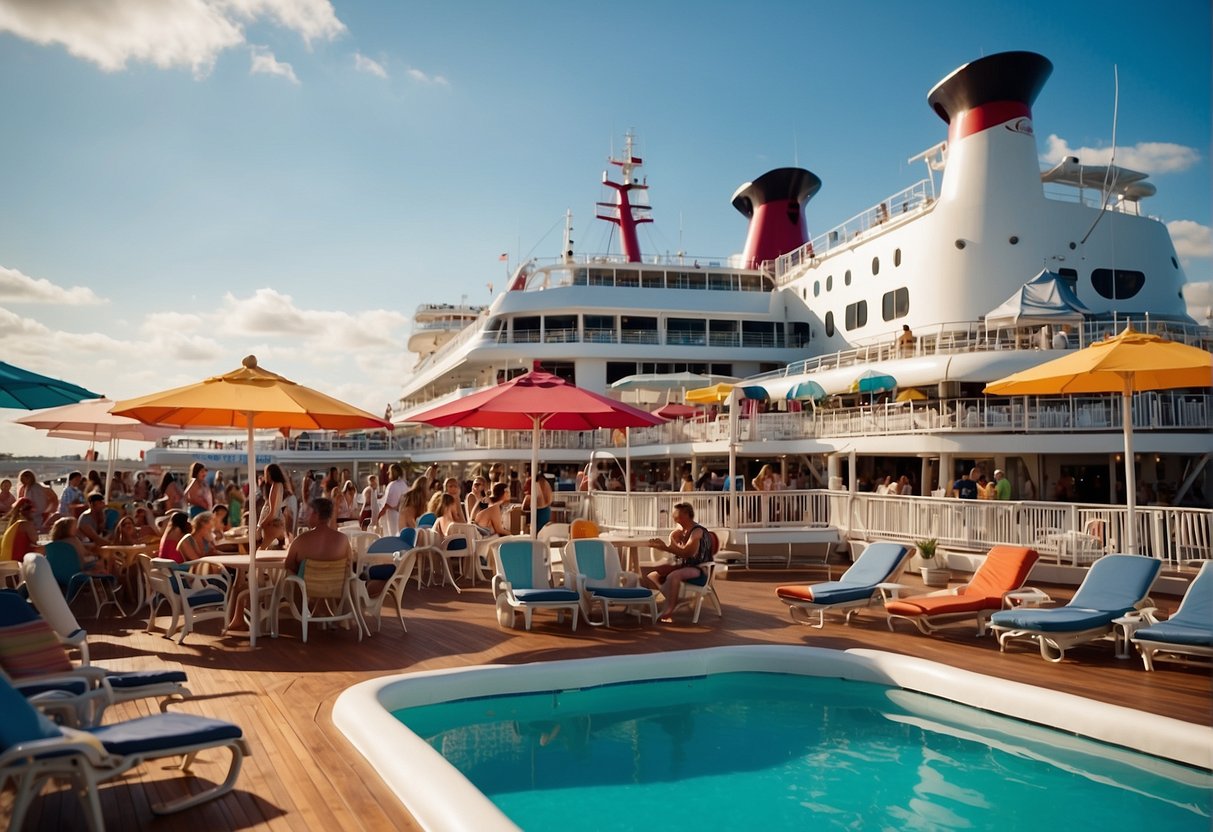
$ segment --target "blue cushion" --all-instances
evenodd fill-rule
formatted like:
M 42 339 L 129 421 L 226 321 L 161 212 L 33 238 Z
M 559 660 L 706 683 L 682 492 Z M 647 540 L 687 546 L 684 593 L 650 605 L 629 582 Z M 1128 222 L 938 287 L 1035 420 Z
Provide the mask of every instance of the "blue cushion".
M 9 626 L 28 623 L 39 617 L 35 608 L 17 592 L 12 590 L 0 591 L 0 626 Z
M 515 597 L 520 601 L 526 603 L 553 602 L 577 602 L 581 598 L 578 592 L 565 589 L 519 589 L 514 591 Z
M 890 542 L 875 542 L 867 547 L 856 561 L 841 577 L 838 583 L 853 586 L 862 586 L 874 589 L 877 584 L 887 581 L 894 570 L 906 554 L 908 550 L 906 546 Z M 814 599 L 818 598 L 817 588 L 813 587 Z
M 1134 639 L 1182 645 L 1203 646 L 1213 647 L 1213 626 L 1188 625 L 1181 622 L 1176 623 L 1173 619 L 1136 631 Z
M 468 547 L 468 543 L 467 539 L 463 537 L 459 537 L 451 540 L 449 545 L 447 547 L 447 551 L 465 551 Z
M 188 602 L 191 607 L 202 605 L 223 603 L 225 599 L 224 593 L 214 590 L 206 590 L 195 594 L 188 597 Z
M 400 537 L 392 536 L 382 537 L 372 542 L 367 549 L 367 554 L 394 554 L 412 548 L 412 543 L 406 543 Z
M 186 673 L 182 671 L 166 671 L 149 671 L 115 672 L 107 675 L 107 679 L 111 687 L 118 689 L 128 689 L 146 686 L 173 683 L 185 683 L 188 679 Z
M 705 586 L 709 575 L 701 569 L 700 574 L 694 578 L 684 580 L 684 584 L 688 584 L 698 586 Z
M 1098 610 L 1113 610 L 1126 611 L 1134 606 L 1146 596 L 1161 566 L 1161 560 L 1137 555 L 1108 555 L 1094 562 L 1082 584 L 1068 606 Z
M 10 684 L 7 679 L 0 677 L 0 713 L 4 714 L 4 718 L 0 720 L 0 751 L 5 751 L 17 744 L 38 740 L 58 737 L 63 734 L 48 718 L 32 706 L 21 693 Z
M 875 591 L 875 585 L 863 585 L 859 586 L 839 580 L 841 581 L 824 582 L 810 586 L 813 603 L 827 605 L 869 599 Z
M 223 740 L 240 738 L 242 734 L 240 727 L 231 723 L 188 714 L 164 713 L 89 729 L 92 734 L 98 738 L 109 752 L 121 755 L 127 755 L 163 751 L 182 746 L 216 742 Z
M 616 599 L 647 599 L 653 597 L 653 592 L 645 588 L 621 587 L 590 587 L 589 591 L 595 596 Z
M 396 568 L 395 564 L 380 564 L 376 565 L 371 565 L 366 571 L 367 580 L 385 581 L 390 580 L 395 572 Z
M 1005 610 L 994 613 L 991 618 L 991 623 L 1001 627 L 1043 632 L 1076 632 L 1110 626 L 1111 622 L 1131 610 L 1132 606 L 1126 607 L 1116 610 L 1102 610 L 1070 606 L 1053 609 L 1023 609 Z
M 24 696 L 29 697 L 42 693 L 53 692 L 62 692 L 75 695 L 84 695 L 88 689 L 88 683 L 83 680 L 66 680 L 61 681 L 29 684 L 18 684 L 18 689 Z

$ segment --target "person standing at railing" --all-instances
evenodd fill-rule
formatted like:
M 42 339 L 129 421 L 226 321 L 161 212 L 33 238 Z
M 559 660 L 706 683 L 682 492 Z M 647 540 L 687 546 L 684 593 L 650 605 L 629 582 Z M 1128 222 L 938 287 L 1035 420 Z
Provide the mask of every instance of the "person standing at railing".
M 1001 468 L 994 471 L 994 477 L 995 499 L 999 501 L 1009 501 L 1011 498 L 1011 484 L 1005 473 Z
M 897 349 L 898 357 L 905 357 L 912 356 L 914 352 L 915 344 L 916 339 L 908 324 L 903 324 L 902 332 L 897 340 Z

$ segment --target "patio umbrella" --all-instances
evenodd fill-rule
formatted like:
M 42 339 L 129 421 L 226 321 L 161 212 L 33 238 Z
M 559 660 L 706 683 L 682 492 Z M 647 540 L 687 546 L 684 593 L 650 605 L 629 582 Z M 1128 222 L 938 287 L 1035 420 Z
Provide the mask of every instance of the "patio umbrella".
M 697 415 L 701 412 L 698 408 L 692 406 L 676 403 L 668 403 L 652 411 L 653 415 L 669 420 L 681 418 L 688 418 Z
M 532 431 L 531 477 L 539 471 L 539 430 L 582 431 L 603 428 L 626 428 L 660 425 L 664 420 L 660 417 L 580 388 L 555 375 L 539 370 L 533 370 L 508 382 L 482 390 L 464 398 L 410 416 L 409 420 L 439 427 L 465 427 Z M 536 535 L 537 501 L 531 500 L 531 534 Z
M 768 392 L 764 386 L 757 385 L 740 386 L 741 394 L 744 398 L 755 401 L 767 401 L 770 397 Z
M 94 399 L 102 397 L 77 385 L 38 374 L 0 361 L 0 408 L 34 410 L 70 404 L 86 399 Z
M 255 503 L 255 429 L 346 430 L 369 428 L 392 429 L 392 424 L 369 413 L 259 367 L 255 356 L 247 356 L 239 369 L 198 383 L 116 403 L 112 411 L 116 415 L 132 417 L 148 424 L 181 427 L 246 428 L 250 512 Z M 255 646 L 260 622 L 257 613 L 257 589 L 255 523 L 249 522 L 249 603 L 251 612 L 250 643 Z
M 896 402 L 924 401 L 928 399 L 927 395 L 915 388 L 909 388 L 900 391 L 896 397 Z
M 677 373 L 652 373 L 631 375 L 614 382 L 610 385 L 612 390 L 639 390 L 662 391 L 699 388 L 721 382 L 737 382 L 737 378 L 728 376 L 685 372 Z
M 896 388 L 897 382 L 893 376 L 880 373 L 874 370 L 867 370 L 860 374 L 850 385 L 850 393 L 876 393 L 890 391 Z
M 815 381 L 807 380 L 798 383 L 789 389 L 786 398 L 789 401 L 796 401 L 803 402 L 805 401 L 816 402 L 826 397 L 827 394 L 820 384 Z
M 1164 389 L 1196 387 L 1213 387 L 1213 354 L 1205 350 L 1166 340 L 1154 335 L 1136 332 L 1129 325 L 1122 333 L 1032 368 L 990 383 L 985 388 L 986 394 L 1005 395 L 1044 395 L 1098 393 L 1120 393 L 1122 397 L 1122 420 L 1124 433 L 1127 523 L 1126 550 L 1135 554 L 1137 547 L 1135 522 L 1136 488 L 1133 455 L 1131 397 L 1134 392 Z
M 706 387 L 686 391 L 685 402 L 693 404 L 720 404 L 728 400 L 734 385 L 727 383 L 719 383 Z
M 107 492 L 112 481 L 118 440 L 123 439 L 154 442 L 172 433 L 170 429 L 145 424 L 129 417 L 117 416 L 110 412 L 115 402 L 104 398 L 97 398 L 44 411 L 14 420 L 15 422 L 32 428 L 46 430 L 49 437 L 82 440 L 93 444 L 100 440 L 108 442 L 106 485 Z

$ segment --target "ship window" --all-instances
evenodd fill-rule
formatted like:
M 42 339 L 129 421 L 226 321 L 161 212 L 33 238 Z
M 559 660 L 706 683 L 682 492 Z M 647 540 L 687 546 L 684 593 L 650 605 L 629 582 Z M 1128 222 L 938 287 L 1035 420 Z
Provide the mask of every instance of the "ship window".
M 765 284 L 761 276 L 757 275 L 740 275 L 740 287 L 741 291 L 770 291 L 770 284 Z
M 573 285 L 584 286 L 588 284 L 588 275 L 589 273 L 587 269 L 578 269 L 574 274 L 573 281 Z
M 591 269 L 589 272 L 589 286 L 614 286 L 614 271 L 609 269 Z
M 665 288 L 665 276 L 664 272 L 655 272 L 651 273 L 647 272 L 642 275 L 642 285 L 644 288 L 655 289 Z
M 619 287 L 636 288 L 640 287 L 640 276 L 634 272 L 616 272 L 615 285 Z
M 720 347 L 735 347 L 739 345 L 739 322 L 736 320 L 714 319 L 709 322 L 709 345 Z
M 846 306 L 846 320 L 845 324 L 848 331 L 866 326 L 867 320 L 867 305 L 866 301 L 860 301 Z
M 614 316 L 592 315 L 584 315 L 584 335 L 585 341 L 595 343 L 613 343 L 615 339 L 615 320 Z
M 814 281 L 813 288 L 813 293 L 814 297 L 818 297 L 820 294 L 820 281 Z
M 811 331 L 808 323 L 801 321 L 793 321 L 788 323 L 788 342 L 787 346 L 791 348 L 801 348 L 809 345 L 811 335 Z
M 835 331 L 833 311 L 826 313 L 825 320 L 825 330 L 827 337 L 833 337 Z
M 901 251 L 900 248 L 896 248 L 894 254 L 894 267 L 900 267 L 902 259 Z
M 706 323 L 705 319 L 669 318 L 666 322 L 667 335 L 665 343 L 673 345 L 692 345 L 701 346 L 706 344 Z
M 621 342 L 633 344 L 658 344 L 658 331 L 657 318 L 644 316 L 621 316 Z
M 833 279 L 832 275 L 827 277 L 825 287 L 826 291 L 828 292 L 832 291 Z
M 539 341 L 540 325 L 540 318 L 537 316 L 516 317 L 513 322 L 513 331 L 514 335 L 513 339 L 515 343 L 534 343 Z
M 710 273 L 708 276 L 708 288 L 711 290 L 726 291 L 730 291 L 734 289 L 734 280 L 732 275 L 716 273 Z
M 904 287 L 893 291 L 885 293 L 882 297 L 882 316 L 884 321 L 889 321 L 908 315 L 908 289 Z
M 575 369 L 575 364 L 572 362 L 553 362 L 543 361 L 542 366 L 543 370 L 559 377 L 571 384 L 576 384 Z
M 1094 269 L 1091 276 L 1092 285 L 1096 292 L 1105 298 L 1116 300 L 1133 298 L 1143 288 L 1145 281 L 1145 276 L 1143 272 L 1130 270 Z
M 844 276 L 844 283 L 847 287 L 851 285 L 851 273 L 848 269 Z
M 574 342 L 578 341 L 577 322 L 577 315 L 564 315 L 562 316 L 545 316 L 544 341 L 548 343 L 563 343 Z
M 629 376 L 636 374 L 637 368 L 635 362 L 607 362 L 606 369 L 606 383 L 609 385 Z
M 729 363 L 715 363 L 710 365 L 709 371 L 711 374 L 718 375 L 730 376 L 734 375 L 733 370 L 733 365 Z
M 777 346 L 776 341 L 774 322 L 764 321 L 742 321 L 742 347 L 770 347 Z
M 1078 276 L 1077 270 L 1068 268 L 1061 268 L 1056 271 L 1060 277 L 1066 280 L 1071 284 L 1071 288 L 1074 288 L 1077 282 Z
M 1178 269 L 1179 268 L 1179 264 L 1175 256 L 1170 257 L 1174 268 Z
M 872 275 L 874 276 L 878 275 L 880 266 L 878 257 L 874 257 L 872 261 Z

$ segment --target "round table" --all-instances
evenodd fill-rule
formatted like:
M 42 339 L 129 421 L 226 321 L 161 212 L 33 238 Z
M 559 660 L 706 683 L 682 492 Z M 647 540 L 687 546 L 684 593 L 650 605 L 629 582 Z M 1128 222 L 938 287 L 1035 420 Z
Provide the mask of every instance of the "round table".
M 287 555 L 286 550 L 261 550 L 254 557 L 254 563 L 259 572 L 271 577 L 264 584 L 258 579 L 258 602 L 271 601 L 275 585 L 281 576 Z M 239 578 L 250 566 L 249 554 L 219 554 L 205 556 L 189 563 L 192 569 L 195 565 L 213 566 L 237 572 L 237 580 L 232 582 L 231 590 L 233 603 L 239 596 L 240 583 Z M 271 611 L 262 606 L 262 616 L 268 615 Z M 230 630 L 231 621 L 226 623 L 225 631 Z
M 155 557 L 159 545 L 150 542 L 138 544 L 105 544 L 97 548 L 105 568 L 120 579 L 124 588 L 134 600 L 136 604 L 131 613 L 132 615 L 142 608 L 146 600 L 142 572 L 137 570 L 133 573 L 134 579 L 132 580 L 132 566 L 136 563 L 138 555 L 143 554 Z
M 641 574 L 641 568 L 639 552 L 643 548 L 651 548 L 650 542 L 653 538 L 649 536 L 641 537 L 617 533 L 600 534 L 602 540 L 609 542 L 623 553 L 623 566 L 626 571 Z

